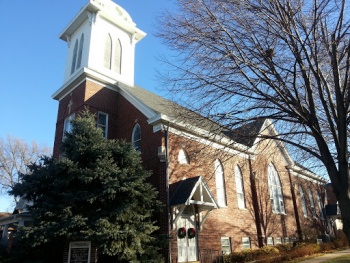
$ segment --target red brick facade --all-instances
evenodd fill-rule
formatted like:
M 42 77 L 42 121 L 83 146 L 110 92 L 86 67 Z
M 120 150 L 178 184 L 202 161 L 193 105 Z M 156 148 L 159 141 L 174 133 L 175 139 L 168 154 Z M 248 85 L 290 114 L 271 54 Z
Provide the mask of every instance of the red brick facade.
M 85 80 L 59 101 L 59 105 L 56 129 L 54 157 L 58 159 L 60 151 L 59 147 L 62 140 L 64 121 L 73 112 L 77 113 L 87 107 L 93 112 L 101 111 L 108 114 L 108 139 L 120 138 L 130 142 L 133 128 L 136 123 L 140 124 L 142 141 L 141 148 L 141 156 L 146 169 L 152 171 L 151 183 L 155 186 L 159 194 L 159 198 L 165 205 L 172 197 L 173 193 L 167 194 L 167 176 L 169 185 L 174 184 L 184 179 L 201 175 L 216 200 L 217 196 L 214 162 L 217 158 L 222 163 L 224 176 L 225 194 L 227 205 L 211 211 L 201 230 L 197 220 L 196 224 L 197 260 L 205 250 L 218 255 L 222 252 L 221 241 L 222 236 L 230 238 L 232 251 L 238 251 L 242 249 L 242 237 L 249 237 L 252 249 L 266 244 L 266 237 L 272 237 L 274 241 L 301 237 L 312 238 L 324 233 L 324 222 L 319 215 L 319 209 L 316 197 L 316 189 L 323 198 L 321 185 L 322 180 L 309 177 L 305 175 L 301 176 L 291 168 L 286 154 L 273 142 L 263 142 L 257 145 L 255 149 L 248 154 L 228 147 L 220 149 L 216 148 L 213 142 L 196 140 L 175 128 L 169 127 L 165 124 L 162 129 L 155 131 L 153 126 L 148 123 L 149 119 L 118 91 L 118 87 L 106 87 L 93 81 Z M 268 168 L 270 164 L 276 169 L 282 189 L 285 213 L 272 213 L 271 200 L 268 184 Z M 158 219 L 158 223 L 161 228 L 161 234 L 171 234 L 171 258 L 175 262 L 178 257 L 177 236 L 177 227 L 173 224 L 174 214 L 170 214 L 170 225 L 166 211 Z M 312 216 L 309 197 L 307 194 L 309 216 L 304 218 L 301 205 L 299 185 L 312 190 L 315 210 L 318 212 L 316 217 Z M 242 209 L 238 208 L 238 204 L 235 179 L 235 166 L 238 166 L 242 174 L 245 204 L 246 208 Z M 160 146 L 167 147 L 168 157 L 168 163 L 158 157 L 158 151 Z M 181 148 L 186 152 L 189 160 L 189 164 L 179 164 L 178 157 Z M 202 218 L 204 214 L 197 214 L 198 218 Z

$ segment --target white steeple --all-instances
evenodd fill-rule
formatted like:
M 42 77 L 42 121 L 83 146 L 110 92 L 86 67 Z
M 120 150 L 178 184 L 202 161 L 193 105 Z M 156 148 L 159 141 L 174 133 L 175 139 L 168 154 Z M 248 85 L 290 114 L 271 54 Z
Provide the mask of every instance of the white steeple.
M 134 64 L 135 44 L 147 34 L 137 28 L 129 14 L 120 6 L 110 0 L 89 0 L 88 2 L 62 32 L 59 37 L 68 43 L 68 53 L 63 86 L 66 86 L 84 73 L 89 76 L 95 76 L 98 78 L 107 78 L 116 82 L 121 82 L 133 86 L 134 84 Z

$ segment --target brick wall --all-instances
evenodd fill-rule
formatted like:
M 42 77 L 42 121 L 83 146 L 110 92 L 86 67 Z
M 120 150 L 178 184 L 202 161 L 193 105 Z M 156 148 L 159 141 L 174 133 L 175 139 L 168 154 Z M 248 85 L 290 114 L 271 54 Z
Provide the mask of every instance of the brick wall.
M 231 154 L 216 150 L 210 145 L 204 145 L 174 134 L 170 134 L 170 165 L 169 169 L 170 183 L 174 183 L 180 180 L 195 176 L 202 175 L 216 199 L 216 187 L 214 167 L 214 159 L 220 159 L 223 165 L 226 191 L 227 206 L 211 212 L 203 228 L 199 233 L 198 244 L 199 250 L 212 250 L 221 251 L 220 237 L 230 237 L 232 245 L 232 250 L 242 250 L 242 237 L 249 237 L 253 248 L 258 247 L 258 230 L 260 226 L 262 237 L 266 243 L 266 237 L 281 238 L 290 237 L 288 238 L 298 237 L 298 226 L 293 202 L 292 187 L 293 182 L 286 167 L 289 163 L 286 157 L 275 144 L 267 141 L 260 144 L 256 149 L 257 155 L 251 157 L 251 168 L 249 164 L 249 156 L 242 156 L 238 154 Z M 272 212 L 268 185 L 267 172 L 269 163 L 276 167 L 282 188 L 285 214 L 277 214 Z M 241 170 L 244 182 L 246 209 L 238 209 L 234 170 L 236 164 Z M 253 210 L 253 194 L 251 180 L 254 180 L 256 193 L 261 217 L 257 225 L 256 221 L 256 215 Z M 177 159 L 180 149 L 184 149 L 190 160 L 190 164 L 179 164 Z M 173 257 L 175 257 L 177 249 L 176 240 L 176 229 L 172 229 L 172 245 Z M 323 223 L 318 218 L 312 221 L 313 225 Z M 317 227 L 314 235 L 322 233 L 322 228 Z M 306 180 L 310 187 L 315 187 L 315 183 Z M 314 198 L 316 211 L 318 209 L 315 196 Z M 300 204 L 296 202 L 298 211 L 300 210 Z M 306 220 L 301 219 L 302 227 Z M 306 231 L 305 226 L 302 231 Z
M 309 181 L 304 181 L 291 175 L 286 168 L 289 164 L 288 159 L 280 150 L 275 143 L 268 141 L 261 142 L 256 148 L 256 155 L 250 156 L 246 154 L 230 152 L 223 150 L 219 150 L 211 144 L 204 144 L 187 138 L 178 133 L 170 132 L 168 137 L 169 145 L 169 163 L 168 172 L 170 185 L 184 179 L 201 175 L 216 199 L 217 195 L 214 165 L 216 159 L 220 160 L 224 169 L 224 178 L 226 193 L 227 206 L 212 211 L 206 221 L 202 230 L 198 232 L 198 250 L 214 250 L 221 253 L 221 237 L 230 237 L 232 245 L 232 250 L 242 250 L 242 237 L 249 237 L 253 248 L 258 247 L 258 232 L 262 241 L 267 237 L 296 237 L 300 229 L 304 233 L 315 224 L 315 220 L 309 220 L 302 217 L 298 190 L 294 192 L 296 200 L 293 202 L 292 192 L 296 184 L 315 186 Z M 101 111 L 108 114 L 108 138 L 119 138 L 130 142 L 133 128 L 137 122 L 141 128 L 141 155 L 144 167 L 152 172 L 150 181 L 156 188 L 159 194 L 159 199 L 166 205 L 166 181 L 167 171 L 166 163 L 160 161 L 157 155 L 158 147 L 166 145 L 166 135 L 164 131 L 153 132 L 153 127 L 147 123 L 147 118 L 136 108 L 115 90 L 110 89 L 89 81 L 82 83 L 73 91 L 60 101 L 57 119 L 54 152 L 54 158 L 59 156 L 59 146 L 62 140 L 62 135 L 64 120 L 73 112 L 79 112 L 87 106 L 93 112 Z M 267 171 L 269 163 L 273 165 L 277 171 L 282 186 L 283 198 L 286 214 L 274 214 L 271 208 L 267 176 Z M 237 197 L 234 171 L 237 164 L 240 168 L 243 178 L 246 205 L 246 209 L 239 209 Z M 160 234 L 168 234 L 168 225 L 166 208 L 164 212 L 159 214 L 156 219 L 161 228 Z M 173 258 L 177 256 L 176 229 L 171 229 L 171 246 Z M 181 149 L 185 150 L 189 159 L 189 164 L 178 164 L 178 154 Z M 260 214 L 254 213 L 254 208 L 258 207 Z M 318 209 L 315 198 L 315 209 Z M 321 231 L 318 227 L 316 232 Z M 258 215 L 259 220 L 255 220 Z
M 296 195 L 296 201 L 297 205 L 302 237 L 307 240 L 310 239 L 314 240 L 318 236 L 325 233 L 326 225 L 325 214 L 322 220 L 320 208 L 318 203 L 317 192 L 320 198 L 321 205 L 324 204 L 324 189 L 323 185 L 311 181 L 297 176 L 293 176 L 293 186 L 295 190 Z M 302 203 L 300 190 L 299 186 L 301 186 L 304 193 L 307 211 L 307 216 L 305 216 L 302 207 Z M 309 189 L 311 192 L 316 216 L 315 217 L 311 208 L 310 202 Z

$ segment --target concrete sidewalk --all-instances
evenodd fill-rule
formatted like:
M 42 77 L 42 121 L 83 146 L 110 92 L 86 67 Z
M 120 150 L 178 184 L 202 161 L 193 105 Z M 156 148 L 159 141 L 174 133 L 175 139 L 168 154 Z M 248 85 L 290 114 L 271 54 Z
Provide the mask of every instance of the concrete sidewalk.
M 339 257 L 345 255 L 350 255 L 350 248 L 346 248 L 348 249 L 332 252 L 333 253 L 328 253 L 321 256 L 306 260 L 300 262 L 307 263 L 317 263 L 324 262 L 324 261 Z

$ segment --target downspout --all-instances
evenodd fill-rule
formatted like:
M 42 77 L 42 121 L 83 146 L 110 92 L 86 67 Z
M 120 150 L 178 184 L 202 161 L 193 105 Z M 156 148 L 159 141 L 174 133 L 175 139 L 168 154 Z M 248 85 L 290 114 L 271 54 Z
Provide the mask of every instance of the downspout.
M 171 238 L 170 240 L 171 232 L 171 224 L 170 205 L 169 176 L 169 130 L 169 122 L 168 124 L 165 131 L 164 129 L 165 135 L 165 149 L 166 161 L 165 159 L 166 165 L 166 200 L 168 228 L 168 235 L 169 239 L 168 246 L 168 255 L 169 263 L 173 262 L 172 261 L 171 254 Z
M 258 245 L 259 247 L 263 247 L 264 243 L 264 237 L 261 230 L 260 210 L 259 206 L 258 195 L 257 191 L 255 174 L 252 167 L 252 164 L 250 156 L 249 157 L 248 162 L 249 160 L 250 180 L 251 188 L 252 200 L 252 204 L 254 212 L 255 221 L 258 239 Z
M 297 228 L 298 238 L 299 239 L 298 241 L 302 240 L 302 232 L 301 228 L 300 221 L 297 204 L 296 201 L 296 197 L 293 184 L 290 168 L 286 167 L 288 171 L 289 178 L 291 191 L 292 198 L 294 211 Z

